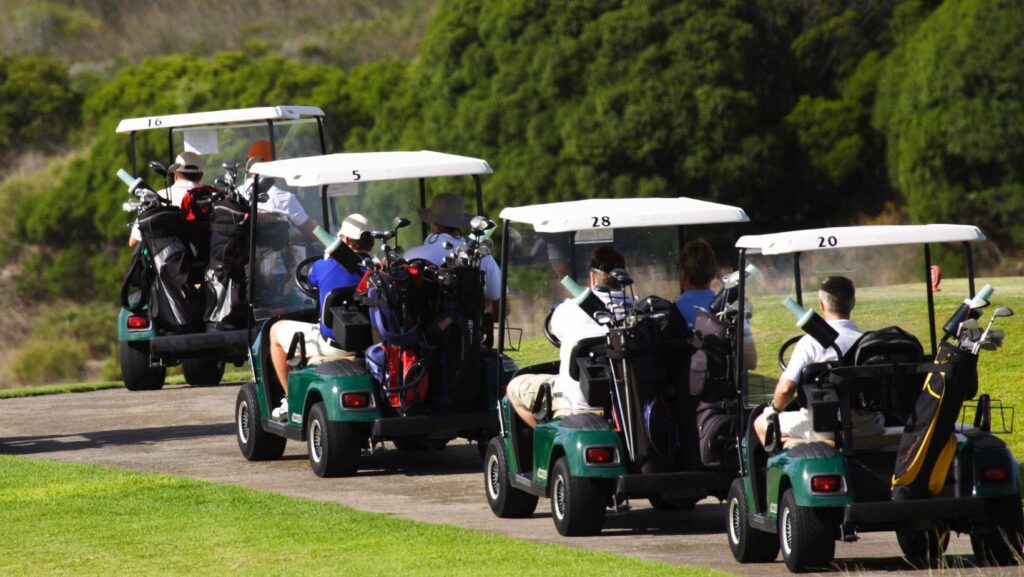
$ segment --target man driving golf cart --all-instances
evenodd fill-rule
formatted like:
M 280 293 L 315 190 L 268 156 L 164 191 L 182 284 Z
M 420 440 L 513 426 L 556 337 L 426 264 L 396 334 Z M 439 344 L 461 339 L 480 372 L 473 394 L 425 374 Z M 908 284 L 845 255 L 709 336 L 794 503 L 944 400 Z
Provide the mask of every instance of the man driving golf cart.
M 532 409 L 543 386 L 548 385 L 552 390 L 553 417 L 560 418 L 575 413 L 593 411 L 580 388 L 579 380 L 572 377 L 569 369 L 572 364 L 572 353 L 577 344 L 583 339 L 602 336 L 608 333 L 608 326 L 599 324 L 572 299 L 566 299 L 553 310 L 550 322 L 550 331 L 559 341 L 559 371 L 557 375 L 537 374 L 526 374 L 515 377 L 508 385 L 507 394 L 511 406 L 524 422 L 533 429 L 538 423 Z M 618 302 L 627 305 L 627 298 L 621 285 L 609 274 L 612 270 L 625 268 L 625 259 L 614 247 L 605 245 L 597 248 L 590 254 L 589 287 L 605 306 Z

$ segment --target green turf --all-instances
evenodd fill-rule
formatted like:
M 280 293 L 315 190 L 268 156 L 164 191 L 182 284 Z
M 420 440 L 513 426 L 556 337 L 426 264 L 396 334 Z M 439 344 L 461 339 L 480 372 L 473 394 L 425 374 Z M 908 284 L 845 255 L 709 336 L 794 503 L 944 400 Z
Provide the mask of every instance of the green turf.
M 404 521 L 385 515 L 359 512 L 343 506 L 175 477 L 131 472 L 97 466 L 0 456 L 0 543 L 0 575 L 214 575 L 426 575 L 595 575 L 708 576 L 724 574 L 705 569 L 686 568 L 563 546 L 541 544 L 449 526 Z
M 0 399 L 22 397 L 26 397 L 79 392 L 86 392 L 124 387 L 124 383 L 120 381 L 104 381 L 106 382 L 74 383 L 36 386 L 22 387 L 10 389 L 0 389 Z M 251 379 L 251 374 L 248 370 L 238 369 L 225 370 L 222 380 L 223 383 L 238 382 Z M 184 375 L 169 375 L 164 384 L 175 385 L 185 384 Z

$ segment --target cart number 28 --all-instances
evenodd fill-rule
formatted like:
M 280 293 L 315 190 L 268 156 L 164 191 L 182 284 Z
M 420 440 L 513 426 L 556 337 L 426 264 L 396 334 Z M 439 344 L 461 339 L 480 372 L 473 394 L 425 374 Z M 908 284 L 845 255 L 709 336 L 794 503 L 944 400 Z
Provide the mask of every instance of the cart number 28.
M 818 236 L 818 243 L 819 241 L 818 247 L 822 248 L 827 247 L 833 247 L 837 246 L 838 242 L 837 238 L 834 236 L 823 237 L 825 236 Z
M 592 216 L 592 227 L 595 228 L 603 227 L 607 227 L 611 226 L 610 217 L 606 216 L 599 217 L 595 216 Z

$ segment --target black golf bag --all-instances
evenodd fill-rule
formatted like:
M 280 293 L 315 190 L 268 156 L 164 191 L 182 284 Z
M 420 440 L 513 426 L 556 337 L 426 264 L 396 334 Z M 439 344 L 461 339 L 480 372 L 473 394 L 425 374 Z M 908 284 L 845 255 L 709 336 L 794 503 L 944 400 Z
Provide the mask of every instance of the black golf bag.
M 158 329 L 164 333 L 182 333 L 197 330 L 201 325 L 202 295 L 190 278 L 193 256 L 183 237 L 184 231 L 180 208 L 167 205 L 158 205 L 139 213 L 138 224 L 143 239 L 136 250 L 131 267 L 122 287 L 122 305 L 135 314 L 143 313 L 146 309 Z M 130 299 L 131 287 L 138 287 L 140 296 L 136 299 Z
M 213 206 L 209 239 L 209 259 L 205 271 L 205 313 L 203 317 L 208 329 L 219 330 L 239 329 L 245 326 L 248 312 L 247 301 L 247 277 L 246 272 L 249 256 L 249 216 L 248 207 L 230 200 L 220 200 Z
M 187 191 L 181 202 L 181 210 L 184 221 L 184 232 L 185 238 L 194 250 L 191 279 L 194 285 L 202 282 L 209 259 L 210 250 L 211 232 L 210 228 L 217 190 L 208 186 L 198 186 Z
M 690 364 L 689 393 L 698 399 L 697 420 L 700 447 L 699 451 L 701 462 L 705 467 L 716 468 L 731 466 L 736 461 L 735 442 L 736 438 L 735 423 L 735 409 L 730 401 L 737 395 L 730 377 L 733 367 L 734 355 L 732 339 L 729 334 L 733 327 L 720 321 L 711 313 L 702 309 L 697 311 L 694 328 L 697 335 L 697 347 L 692 356 Z
M 978 357 L 947 342 L 942 342 L 935 361 L 950 367 L 946 372 L 933 372 L 928 374 L 901 439 L 892 483 L 894 499 L 917 498 L 939 494 L 944 486 L 956 449 L 955 425 L 964 402 L 977 394 L 978 382 L 977 365 Z

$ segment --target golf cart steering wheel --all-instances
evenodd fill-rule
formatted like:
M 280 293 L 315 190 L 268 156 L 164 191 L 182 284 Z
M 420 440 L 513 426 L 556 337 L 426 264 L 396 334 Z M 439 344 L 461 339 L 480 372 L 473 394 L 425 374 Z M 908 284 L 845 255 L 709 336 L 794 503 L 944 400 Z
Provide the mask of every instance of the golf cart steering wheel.
M 785 371 L 787 364 L 785 357 L 787 351 L 791 347 L 803 337 L 803 335 L 797 335 L 792 337 L 783 343 L 778 352 L 777 358 L 780 369 Z
M 318 300 L 318 289 L 309 283 L 309 275 L 311 267 L 315 262 L 323 258 L 322 256 L 314 255 L 303 260 L 295 269 L 295 278 L 296 284 L 302 293 L 314 300 Z
M 560 341 L 552 332 L 550 326 L 551 320 L 553 315 L 554 309 L 552 309 L 545 318 L 543 325 L 543 331 L 544 335 L 553 346 L 560 349 Z

